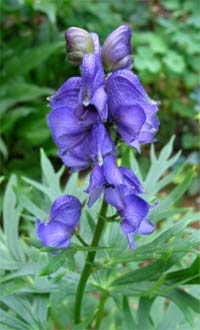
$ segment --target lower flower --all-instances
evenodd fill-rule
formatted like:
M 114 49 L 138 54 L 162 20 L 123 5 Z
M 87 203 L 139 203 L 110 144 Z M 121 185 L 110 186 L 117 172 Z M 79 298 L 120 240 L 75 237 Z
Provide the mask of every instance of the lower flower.
M 71 238 L 76 227 L 79 221 L 81 212 L 81 204 L 77 198 L 73 196 L 69 195 L 62 195 L 55 200 L 51 207 L 49 217 L 45 224 L 38 219 L 36 219 L 36 233 L 38 237 L 42 242 L 43 246 L 48 247 L 61 248 L 65 248 L 69 246 Z

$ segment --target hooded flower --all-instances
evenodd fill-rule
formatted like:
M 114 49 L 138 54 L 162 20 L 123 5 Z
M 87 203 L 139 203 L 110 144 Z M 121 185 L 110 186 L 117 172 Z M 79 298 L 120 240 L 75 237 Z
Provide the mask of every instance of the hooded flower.
M 82 79 L 81 84 L 81 88 L 79 96 L 79 103 L 76 108 L 75 113 L 77 117 L 80 121 L 85 121 L 89 117 L 93 118 L 94 123 L 99 116 L 102 121 L 106 121 L 107 117 L 107 95 L 104 88 L 105 86 L 105 79 L 104 72 L 100 57 L 95 54 L 88 54 L 84 56 L 81 67 Z
M 62 195 L 55 200 L 51 207 L 51 208 L 48 220 L 45 224 L 38 219 L 36 221 L 36 233 L 38 237 L 42 243 L 45 247 L 64 248 L 69 246 L 70 244 L 71 237 L 78 223 L 80 217 L 81 211 L 81 205 L 79 201 L 76 197 L 69 195 Z
M 150 234 L 154 231 L 155 227 L 152 223 L 150 223 L 147 217 L 149 212 L 150 206 L 147 202 L 140 197 L 137 196 L 133 194 L 132 194 L 125 197 L 125 207 L 124 209 L 119 211 L 120 215 L 122 219 L 121 223 L 120 223 L 123 233 L 127 236 L 131 249 L 134 249 L 134 242 L 133 235 L 134 233 L 146 235 L 144 234 Z
M 133 59 L 131 55 L 131 31 L 129 27 L 125 25 L 119 27 L 110 34 L 109 35 L 104 42 L 102 49 L 102 60 L 104 65 L 108 71 L 113 71 L 117 69 L 130 68 L 133 62 Z
M 159 124 L 156 114 L 158 110 L 156 102 L 151 100 L 148 96 L 140 82 L 138 77 L 129 70 L 119 70 L 110 75 L 108 80 L 106 89 L 108 96 L 109 119 L 116 124 L 117 130 L 127 144 L 139 150 L 141 144 L 155 142 L 154 135 L 158 128 Z
M 107 117 L 107 96 L 104 89 L 104 72 L 98 55 L 92 54 L 88 54 L 84 56 L 82 66 L 82 78 L 76 77 L 68 79 L 58 90 L 53 96 L 49 98 L 52 110 L 48 116 L 48 124 L 51 130 L 54 141 L 60 148 L 64 149 L 64 152 L 81 144 L 85 138 L 87 138 L 90 133 L 91 128 L 99 118 L 103 121 L 105 121 Z M 63 149 L 60 153 L 63 154 Z
M 90 182 L 88 187 L 85 192 L 90 194 L 88 205 L 90 207 L 94 204 L 97 199 L 104 193 L 104 197 L 107 202 L 113 206 L 118 210 L 123 210 L 125 207 L 125 197 L 127 194 L 136 193 L 138 194 L 142 192 L 142 187 L 139 181 L 135 175 L 132 171 L 126 168 L 122 167 L 117 167 L 115 157 L 111 155 L 104 158 L 102 166 L 96 164 L 93 169 L 90 176 Z

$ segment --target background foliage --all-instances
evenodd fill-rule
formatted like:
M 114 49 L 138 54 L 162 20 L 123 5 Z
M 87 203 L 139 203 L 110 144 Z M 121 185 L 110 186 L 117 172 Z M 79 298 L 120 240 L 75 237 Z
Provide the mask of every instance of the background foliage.
M 197 315 L 199 303 L 199 258 L 198 253 L 199 237 L 197 230 L 200 214 L 194 211 L 189 201 L 182 198 L 185 193 L 196 196 L 200 186 L 197 176 L 199 166 L 198 145 L 198 125 L 200 105 L 200 90 L 198 78 L 200 47 L 200 31 L 199 1 L 174 0 L 162 1 L 111 0 L 107 1 L 81 0 L 40 1 L 26 0 L 3 0 L 1 4 L 1 67 L 2 71 L 0 91 L 1 131 L 0 149 L 4 197 L 3 204 L 3 228 L 0 232 L 0 257 L 1 261 L 0 282 L 0 329 L 30 330 L 47 329 L 84 329 L 91 324 L 99 309 L 99 297 L 106 301 L 101 329 L 133 329 L 141 330 L 196 329 L 200 327 L 200 321 Z M 86 197 L 83 191 L 88 182 L 87 172 L 83 178 L 74 173 L 67 181 L 68 173 L 59 160 L 46 123 L 46 116 L 48 112 L 46 97 L 50 95 L 70 76 L 79 74 L 79 70 L 66 62 L 64 31 L 71 26 L 77 26 L 99 33 L 101 41 L 114 29 L 121 24 L 129 24 L 133 32 L 132 44 L 135 61 L 134 68 L 151 97 L 161 101 L 159 116 L 161 127 L 157 135 L 158 143 L 153 147 L 145 146 L 142 155 L 137 158 L 129 147 L 120 146 L 120 162 L 135 171 L 143 183 L 148 201 L 153 203 L 156 195 L 159 203 L 157 208 L 151 210 L 151 221 L 157 225 L 155 233 L 148 237 L 137 237 L 137 249 L 131 253 L 117 223 L 108 223 L 98 251 L 94 269 L 87 286 L 85 303 L 83 309 L 84 320 L 80 327 L 72 327 L 73 299 L 86 253 L 89 248 L 84 246 L 74 236 L 72 246 L 64 251 L 56 258 L 42 249 L 35 237 L 35 217 L 46 219 L 52 201 L 62 193 L 75 194 L 83 203 Z M 100 204 L 90 210 L 85 207 L 82 214 L 79 231 L 86 241 L 90 243 Z M 175 141 L 170 139 L 172 134 L 176 135 Z M 110 206 L 109 215 L 114 211 Z M 38 152 L 41 146 L 45 151 Z M 182 154 L 176 152 L 182 148 Z

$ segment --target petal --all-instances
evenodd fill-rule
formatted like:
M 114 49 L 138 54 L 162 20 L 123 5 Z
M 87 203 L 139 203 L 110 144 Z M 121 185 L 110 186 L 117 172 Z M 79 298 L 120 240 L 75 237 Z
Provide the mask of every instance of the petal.
M 138 194 L 143 192 L 143 188 L 139 180 L 135 174 L 129 169 L 124 167 L 120 167 L 120 172 L 122 173 L 123 177 L 123 182 L 125 187 L 125 191 L 126 195 L 129 194 L 135 193 Z
M 93 125 L 90 137 L 90 144 L 91 156 L 94 162 L 98 163 L 99 165 L 103 165 L 103 160 L 107 155 L 111 154 L 115 155 L 115 146 L 106 129 L 102 123 L 98 122 L 94 125 Z
M 70 148 L 74 147 L 75 146 L 81 142 L 88 134 L 87 129 L 83 127 L 78 123 L 77 119 L 74 115 L 72 110 L 64 106 L 60 105 L 60 107 L 50 112 L 47 119 L 49 127 L 50 127 L 54 141 L 59 147 Z
M 97 165 L 95 165 L 91 172 L 90 177 L 90 182 L 88 188 L 86 190 L 87 193 L 89 193 L 95 188 L 98 186 L 103 186 L 104 182 L 104 178 L 103 169 L 101 166 Z
M 81 104 L 79 104 L 77 108 L 74 110 L 74 114 L 76 117 L 81 127 L 86 128 L 90 128 L 97 120 L 98 115 L 96 109 L 95 111 L 91 111 L 90 109 L 90 105 L 89 105 L 86 107 Z
M 127 144 L 129 144 L 136 139 L 145 121 L 146 117 L 142 108 L 138 105 L 133 105 L 129 107 L 124 107 L 124 106 L 118 109 L 112 114 L 113 118 L 117 125 L 117 128 L 120 134 Z
M 118 70 L 110 75 L 107 83 L 106 90 L 109 96 L 109 108 L 113 111 L 121 105 L 128 106 L 136 104 L 144 103 L 151 103 L 151 101 L 139 80 L 138 76 L 134 74 L 129 70 Z
M 106 180 L 109 184 L 111 184 L 115 186 L 119 186 L 119 185 L 123 184 L 123 177 L 119 169 L 116 164 L 116 158 L 113 156 L 107 156 L 104 160 L 103 167 L 104 171 L 104 175 Z
M 78 95 L 80 90 L 81 84 L 81 78 L 77 77 L 73 77 L 69 79 L 68 79 L 57 91 L 54 95 L 49 98 L 51 102 L 50 103 L 50 107 L 53 109 L 55 109 L 60 106 L 60 104 L 66 105 L 69 108 L 74 108 L 77 106 L 78 102 Z
M 107 203 L 111 204 L 113 206 L 118 210 L 122 210 L 125 206 L 123 191 L 121 187 L 117 187 L 115 188 L 109 187 L 104 190 L 105 199 Z
M 138 229 L 137 228 L 137 233 L 139 234 L 148 235 L 146 234 L 151 234 L 155 229 L 156 228 L 155 225 L 148 221 L 148 219 L 144 219 L 141 223 Z
M 55 222 L 53 221 L 59 222 L 65 225 L 70 230 L 74 230 L 80 218 L 81 210 L 81 204 L 79 200 L 75 197 L 71 195 L 62 195 L 57 198 L 52 205 L 50 212 L 50 223 Z
M 83 103 L 85 106 L 89 105 L 90 101 L 90 100 L 95 92 L 100 86 L 104 84 L 104 73 L 102 65 L 99 56 L 95 54 L 88 54 L 84 56 L 81 68 L 82 76 L 82 95 Z
M 46 247 L 50 247 L 61 248 L 68 247 L 70 243 L 71 234 L 73 234 L 68 230 L 67 226 L 62 223 L 55 221 L 50 221 L 50 223 L 46 224 L 45 224 L 41 222 L 37 218 L 36 223 L 37 230 L 36 228 L 36 233 L 38 237 L 42 242 L 42 244 Z
M 108 97 L 105 91 L 103 86 L 100 86 L 95 92 L 92 97 L 91 100 L 91 104 L 93 104 L 96 108 L 102 121 L 105 122 L 107 119 L 108 113 L 106 104 Z
M 75 148 L 70 150 L 60 149 L 59 151 L 59 155 L 62 160 L 64 164 L 72 168 L 72 171 L 79 171 L 87 168 L 90 166 L 91 162 L 90 154 L 89 143 L 88 139 L 85 139 L 80 145 Z
M 148 203 L 145 200 L 133 194 L 125 197 L 126 206 L 120 213 L 120 214 L 122 218 L 126 223 L 132 227 L 133 232 L 135 232 L 139 227 L 143 219 L 145 219 L 149 211 L 150 207 Z
M 88 203 L 88 207 L 91 207 L 100 196 L 103 191 L 104 177 L 103 173 L 103 169 L 101 166 L 97 165 L 95 165 L 90 175 L 90 182 L 88 188 L 84 191 L 90 195 Z

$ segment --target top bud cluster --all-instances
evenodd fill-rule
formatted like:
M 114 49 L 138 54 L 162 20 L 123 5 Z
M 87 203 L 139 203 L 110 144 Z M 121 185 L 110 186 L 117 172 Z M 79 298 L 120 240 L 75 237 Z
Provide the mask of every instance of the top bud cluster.
M 103 192 L 105 201 L 116 208 L 121 218 L 120 227 L 128 239 L 132 249 L 134 246 L 133 233 L 148 234 L 152 232 L 154 227 L 147 219 L 150 206 L 146 201 L 139 196 L 143 191 L 141 184 L 135 174 L 129 168 L 117 166 L 117 151 L 115 146 L 116 138 L 121 137 L 126 144 L 139 151 L 142 144 L 155 142 L 154 135 L 160 126 L 156 114 L 158 109 L 157 102 L 150 99 L 140 82 L 139 77 L 130 70 L 134 60 L 131 54 L 131 32 L 129 26 L 120 26 L 107 37 L 102 47 L 99 42 L 98 35 L 76 27 L 69 28 L 65 33 L 68 53 L 67 59 L 71 63 L 80 65 L 81 77 L 73 77 L 67 80 L 50 99 L 50 106 L 52 110 L 48 116 L 48 124 L 51 130 L 54 141 L 59 148 L 59 156 L 66 165 L 71 167 L 71 171 L 79 171 L 91 167 L 90 182 L 85 192 L 89 194 L 88 207 L 92 206 Z M 45 236 L 38 229 L 38 235 L 42 240 Z M 54 205 L 54 209 L 59 213 L 59 207 Z

